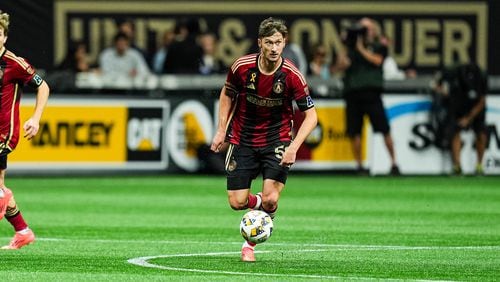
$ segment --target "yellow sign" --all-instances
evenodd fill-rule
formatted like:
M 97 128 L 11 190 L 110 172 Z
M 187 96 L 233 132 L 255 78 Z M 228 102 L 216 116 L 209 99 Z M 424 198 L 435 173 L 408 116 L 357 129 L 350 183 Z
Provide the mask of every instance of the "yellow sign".
M 354 161 L 354 157 L 352 153 L 352 146 L 345 130 L 345 107 L 339 103 L 326 104 L 326 105 L 317 106 L 318 121 L 321 126 L 322 134 L 322 138 L 317 147 L 314 148 L 311 153 L 311 161 L 345 162 L 350 162 Z M 363 128 L 362 137 L 362 161 L 366 161 L 367 145 L 367 131 L 369 127 L 368 121 L 365 117 Z
M 126 136 L 127 108 L 123 106 L 74 105 L 67 105 L 47 106 L 41 121 L 38 134 L 31 140 L 21 139 L 15 151 L 9 155 L 9 163 L 22 162 L 106 162 L 126 162 Z M 33 106 L 21 106 L 21 127 L 33 112 Z

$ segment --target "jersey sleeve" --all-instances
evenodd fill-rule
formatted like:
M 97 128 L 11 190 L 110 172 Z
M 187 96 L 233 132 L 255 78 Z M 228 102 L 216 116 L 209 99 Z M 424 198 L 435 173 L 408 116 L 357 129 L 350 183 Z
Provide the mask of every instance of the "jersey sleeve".
M 42 84 L 43 80 L 36 72 L 32 65 L 23 58 L 21 57 L 17 57 L 16 62 L 15 73 L 16 71 L 16 76 L 20 82 L 24 85 L 27 85 L 34 88 L 37 88 Z
M 309 87 L 303 75 L 299 73 L 292 72 L 291 79 L 291 84 L 293 88 L 293 92 L 294 98 L 300 111 L 304 111 L 314 107 L 314 103 L 309 91 Z
M 226 91 L 226 95 L 233 98 L 237 96 L 239 92 L 242 82 L 240 74 L 239 75 L 240 70 L 241 69 L 234 65 L 236 65 L 236 63 L 234 63 L 229 70 L 227 76 L 225 84 Z

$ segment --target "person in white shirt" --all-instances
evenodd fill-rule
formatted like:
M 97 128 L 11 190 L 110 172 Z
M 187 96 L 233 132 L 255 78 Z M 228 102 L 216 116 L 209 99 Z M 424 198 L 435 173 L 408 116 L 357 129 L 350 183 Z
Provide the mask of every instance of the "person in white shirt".
M 150 73 L 149 68 L 144 58 L 140 52 L 130 47 L 130 40 L 126 34 L 122 33 L 117 33 L 114 38 L 114 46 L 104 49 L 99 56 L 99 66 L 104 78 L 109 79 L 128 79 L 140 77 L 147 77 Z

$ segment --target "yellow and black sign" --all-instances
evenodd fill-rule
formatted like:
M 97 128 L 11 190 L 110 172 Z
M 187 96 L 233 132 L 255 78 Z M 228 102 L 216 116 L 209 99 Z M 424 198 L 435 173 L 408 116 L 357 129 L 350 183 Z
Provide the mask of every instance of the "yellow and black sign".
M 350 140 L 346 134 L 345 129 L 345 107 L 342 101 L 335 101 L 319 100 L 316 105 L 316 109 L 318 116 L 318 127 L 309 135 L 304 144 L 300 149 L 298 153 L 298 160 L 303 161 L 307 161 L 319 168 L 322 166 L 329 169 L 331 166 L 340 167 L 356 163 L 352 151 L 352 146 Z M 369 123 L 366 118 L 364 121 L 362 136 L 362 162 L 367 161 L 368 141 Z
M 126 106 L 101 106 L 91 105 L 87 106 L 69 105 L 48 106 L 40 124 L 39 132 L 32 141 L 22 139 L 14 152 L 9 157 L 9 162 L 14 163 L 18 161 L 42 162 L 126 162 L 126 153 L 124 140 L 126 126 L 127 110 Z M 33 106 L 21 106 L 21 122 L 26 121 L 33 110 Z
M 52 99 L 43 114 L 38 134 L 30 141 L 22 139 L 14 152 L 9 155 L 9 164 L 21 167 L 36 163 L 50 163 L 56 168 L 65 164 L 67 168 L 92 167 L 102 167 L 132 169 L 142 168 L 149 169 L 165 169 L 168 165 L 164 135 L 169 106 L 166 101 L 106 100 L 90 100 Z M 34 100 L 26 99 L 21 107 L 21 123 L 27 120 L 33 112 Z M 50 165 L 43 168 L 51 169 Z

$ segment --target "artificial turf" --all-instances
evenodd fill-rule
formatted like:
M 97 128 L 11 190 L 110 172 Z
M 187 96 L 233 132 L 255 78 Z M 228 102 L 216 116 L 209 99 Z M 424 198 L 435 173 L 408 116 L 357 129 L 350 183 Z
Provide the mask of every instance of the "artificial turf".
M 63 177 L 9 177 L 6 185 L 12 189 L 25 218 L 37 235 L 37 241 L 19 251 L 0 251 L 0 281 L 229 281 L 362 280 L 444 280 L 495 281 L 500 279 L 500 177 L 362 177 L 330 175 L 296 175 L 292 172 L 281 198 L 272 236 L 267 242 L 257 246 L 257 263 L 245 263 L 238 261 L 242 239 L 238 229 L 243 211 L 233 211 L 228 207 L 224 176 L 163 176 Z M 8 243 L 13 231 L 3 219 L 0 223 L 0 243 Z M 260 190 L 261 180 L 254 182 L 253 192 Z

